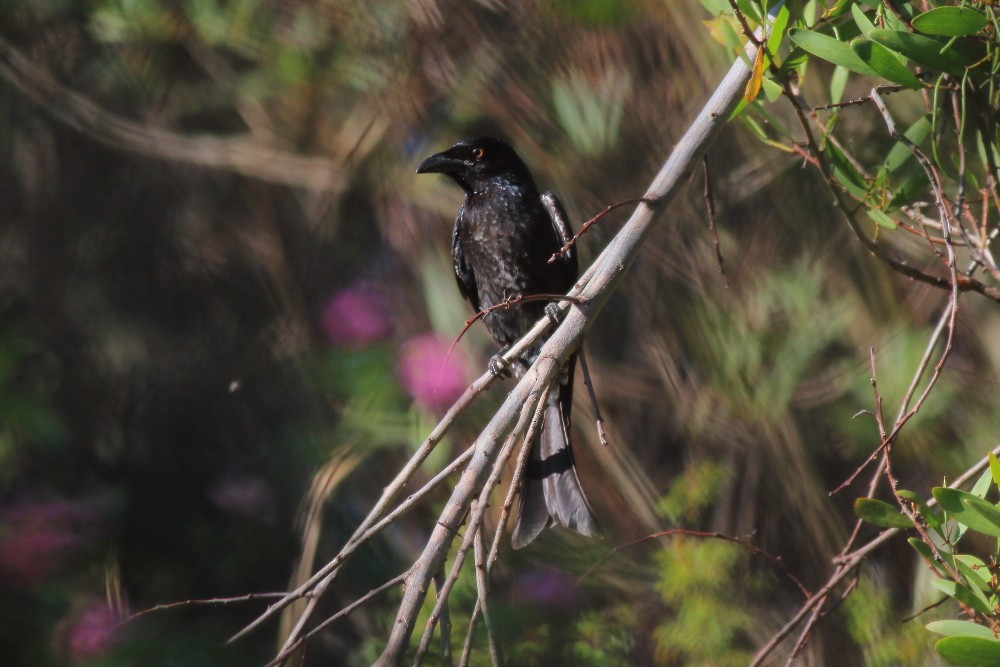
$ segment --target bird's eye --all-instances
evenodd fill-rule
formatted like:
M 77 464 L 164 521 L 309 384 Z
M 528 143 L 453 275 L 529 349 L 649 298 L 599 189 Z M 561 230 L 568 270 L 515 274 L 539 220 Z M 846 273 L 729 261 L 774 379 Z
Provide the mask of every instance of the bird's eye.
M 471 153 L 473 157 L 477 159 L 481 159 L 484 155 L 484 151 L 482 147 L 477 147 L 472 149 Z

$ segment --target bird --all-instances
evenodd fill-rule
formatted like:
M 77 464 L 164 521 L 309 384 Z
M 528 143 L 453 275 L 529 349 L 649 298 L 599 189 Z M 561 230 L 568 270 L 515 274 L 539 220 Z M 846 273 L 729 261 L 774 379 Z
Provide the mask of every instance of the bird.
M 574 246 L 561 253 L 572 237 L 566 213 L 557 197 L 550 192 L 540 193 L 526 164 L 509 144 L 492 136 L 461 140 L 449 149 L 426 158 L 417 168 L 417 174 L 436 173 L 448 176 L 463 189 L 465 197 L 454 223 L 452 238 L 453 264 L 459 291 L 477 313 L 517 297 L 544 294 L 566 294 L 578 278 L 578 258 Z M 570 442 L 570 424 L 576 355 L 572 355 L 561 372 L 558 384 L 548 393 L 540 429 L 531 445 L 532 449 L 520 495 L 518 516 L 512 535 L 512 548 L 523 549 L 551 525 L 563 526 L 588 537 L 599 537 L 598 524 L 577 475 Z M 484 325 L 501 349 L 488 366 L 496 376 L 521 375 L 537 359 L 541 342 L 509 367 L 501 355 L 545 314 L 556 315 L 540 299 L 490 311 L 483 317 Z

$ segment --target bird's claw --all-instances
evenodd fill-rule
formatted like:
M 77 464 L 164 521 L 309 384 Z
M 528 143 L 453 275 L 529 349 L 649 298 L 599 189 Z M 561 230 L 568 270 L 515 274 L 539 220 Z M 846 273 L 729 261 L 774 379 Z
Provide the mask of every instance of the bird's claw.
M 550 320 L 553 325 L 558 325 L 560 320 L 560 313 L 558 304 L 554 303 L 550 303 L 545 306 L 544 311 Z
M 513 372 L 511 364 L 503 357 L 503 353 L 500 353 L 493 356 L 488 363 L 488 370 L 493 376 L 499 379 L 505 379 L 513 377 Z

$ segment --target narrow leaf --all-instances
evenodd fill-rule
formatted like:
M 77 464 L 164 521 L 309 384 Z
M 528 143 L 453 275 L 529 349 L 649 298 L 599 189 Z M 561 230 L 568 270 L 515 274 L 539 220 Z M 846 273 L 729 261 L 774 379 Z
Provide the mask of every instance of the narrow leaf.
M 1000 664 L 1000 642 L 993 640 L 977 637 L 946 637 L 935 643 L 935 650 L 940 656 L 953 665 L 957 665 L 961 667 L 995 667 Z
M 898 508 L 883 501 L 871 498 L 858 498 L 854 504 L 855 513 L 861 519 L 869 523 L 879 526 L 891 528 L 908 528 L 913 526 L 908 518 L 900 512 Z
M 954 49 L 943 50 L 946 44 L 930 38 L 902 31 L 881 30 L 877 29 L 868 33 L 868 38 L 883 45 L 891 51 L 898 53 L 920 65 L 934 70 L 957 75 L 961 75 L 967 67 L 976 61 L 959 53 Z
M 982 625 L 968 621 L 956 620 L 941 620 L 928 623 L 925 627 L 930 631 L 947 636 L 951 636 L 974 637 L 991 640 L 996 640 L 990 629 Z
M 895 171 L 914 155 L 909 146 L 902 142 L 897 142 L 890 151 L 884 163 L 890 173 Z M 915 145 L 919 146 L 930 132 L 931 124 L 929 117 L 926 115 L 919 118 L 904 132 L 904 136 Z
M 970 7 L 942 6 L 930 10 L 913 18 L 912 23 L 914 28 L 926 34 L 946 36 L 961 36 L 974 34 L 987 25 L 988 21 L 986 16 Z
M 898 225 L 893 219 L 878 209 L 867 208 L 866 212 L 870 219 L 880 226 L 894 231 Z
M 793 42 L 804 50 L 822 59 L 855 72 L 872 76 L 878 76 L 878 74 L 861 60 L 849 45 L 833 37 L 817 32 L 801 29 L 794 29 L 789 31 L 789 36 Z
M 1000 487 L 1000 461 L 991 451 L 988 455 L 988 457 L 991 474 L 994 484 Z
M 889 81 L 911 88 L 916 89 L 923 87 L 923 83 L 911 72 L 902 63 L 897 55 L 881 44 L 864 39 L 859 39 L 852 42 L 852 48 L 861 60 L 868 66 Z

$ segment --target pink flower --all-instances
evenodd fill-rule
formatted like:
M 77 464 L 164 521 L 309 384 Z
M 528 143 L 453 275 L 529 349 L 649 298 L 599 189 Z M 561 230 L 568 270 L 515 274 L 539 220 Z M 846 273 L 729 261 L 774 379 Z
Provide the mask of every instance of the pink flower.
M 333 294 L 324 305 L 321 314 L 321 327 L 330 342 L 334 344 L 357 348 L 366 346 L 390 335 L 392 331 L 392 323 L 387 300 L 384 294 L 371 284 L 362 282 Z
M 440 410 L 446 408 L 456 401 L 464 392 L 468 384 L 466 368 L 462 358 L 454 350 L 449 357 L 450 342 L 431 332 L 414 337 L 402 345 L 397 366 L 397 374 L 405 390 L 414 401 L 423 407 L 432 410 Z
M 101 519 L 100 514 L 93 502 L 73 502 L 62 500 L 47 501 L 22 501 L 0 511 L 0 580 L 15 586 L 29 588 L 46 581 L 60 570 L 73 555 L 93 540 L 95 531 Z
M 94 600 L 84 607 L 71 612 L 58 623 L 53 634 L 53 652 L 68 657 L 73 663 L 80 663 L 105 652 L 120 640 L 121 633 L 114 615 L 105 602 Z

